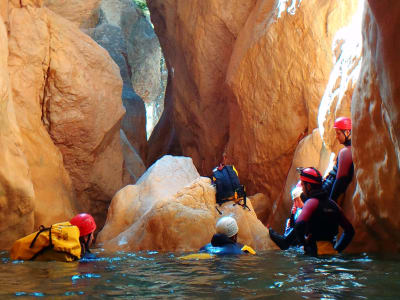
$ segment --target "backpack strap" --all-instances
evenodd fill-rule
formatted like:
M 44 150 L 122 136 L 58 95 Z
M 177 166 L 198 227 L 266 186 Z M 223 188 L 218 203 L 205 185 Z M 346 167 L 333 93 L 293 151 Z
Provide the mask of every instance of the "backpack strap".
M 30 245 L 30 248 L 32 248 L 38 237 L 41 233 L 45 231 L 49 231 L 49 245 L 44 247 L 33 256 L 30 260 L 34 260 L 40 255 L 46 251 L 46 250 L 51 249 L 54 247 L 52 240 L 52 234 L 51 230 L 52 228 L 52 224 L 50 227 L 46 228 L 42 225 L 39 228 L 39 232 L 37 233 L 35 237 L 32 241 Z

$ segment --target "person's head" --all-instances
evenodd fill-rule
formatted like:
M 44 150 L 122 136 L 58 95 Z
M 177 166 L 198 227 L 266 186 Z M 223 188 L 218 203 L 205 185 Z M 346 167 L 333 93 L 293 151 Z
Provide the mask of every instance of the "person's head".
M 346 117 L 340 117 L 335 120 L 333 128 L 334 128 L 336 133 L 336 137 L 340 144 L 347 144 L 351 139 L 351 135 L 352 123 L 350 118 Z
M 322 176 L 320 172 L 315 168 L 311 167 L 306 167 L 308 168 L 298 168 L 297 171 L 298 171 L 300 175 L 300 179 L 303 191 L 306 195 L 309 195 L 312 191 L 316 190 L 321 189 L 322 185 Z
M 228 216 L 224 216 L 217 221 L 216 226 L 216 232 L 219 234 L 223 234 L 225 235 L 229 238 L 236 242 L 237 239 L 238 227 L 236 220 L 232 217 Z
M 93 234 L 97 226 L 96 225 L 94 218 L 89 214 L 85 213 L 81 213 L 73 217 L 70 221 L 71 224 L 76 226 L 79 228 L 80 234 L 80 241 L 84 252 L 90 252 L 89 248 L 93 240 Z
M 301 181 L 298 181 L 298 182 L 295 187 L 291 190 L 291 196 L 294 203 L 296 207 L 301 208 L 303 207 L 303 202 L 300 197 L 303 192 Z

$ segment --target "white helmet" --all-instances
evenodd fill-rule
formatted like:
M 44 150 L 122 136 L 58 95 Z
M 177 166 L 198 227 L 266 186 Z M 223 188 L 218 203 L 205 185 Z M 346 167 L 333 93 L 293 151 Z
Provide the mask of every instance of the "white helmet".
M 231 237 L 238 233 L 238 226 L 236 221 L 233 217 L 227 216 L 223 216 L 225 217 L 220 218 L 217 223 L 216 226 L 216 232 L 220 234 L 225 234 L 226 236 Z

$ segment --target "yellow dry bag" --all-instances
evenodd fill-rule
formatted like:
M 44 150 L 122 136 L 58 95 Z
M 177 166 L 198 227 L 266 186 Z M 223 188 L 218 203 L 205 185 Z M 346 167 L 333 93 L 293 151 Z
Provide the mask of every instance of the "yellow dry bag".
M 78 227 L 72 225 L 68 222 L 54 224 L 47 228 L 41 225 L 39 231 L 33 233 L 14 242 L 11 251 L 11 259 L 16 260 L 35 260 L 48 261 L 52 260 L 63 261 L 72 261 L 80 259 L 81 253 L 81 247 L 79 239 L 80 233 Z

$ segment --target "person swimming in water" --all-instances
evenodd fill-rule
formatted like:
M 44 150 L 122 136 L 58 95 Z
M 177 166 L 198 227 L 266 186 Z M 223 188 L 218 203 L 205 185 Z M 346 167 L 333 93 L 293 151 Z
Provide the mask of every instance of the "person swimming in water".
M 229 216 L 224 216 L 217 221 L 216 226 L 216 232 L 213 236 L 210 243 L 204 246 L 200 250 L 200 252 L 205 252 L 211 254 L 223 255 L 232 254 L 245 254 L 247 253 L 256 254 L 254 250 L 249 246 L 241 244 L 237 242 L 237 238 L 239 229 L 236 221 L 233 217 Z

